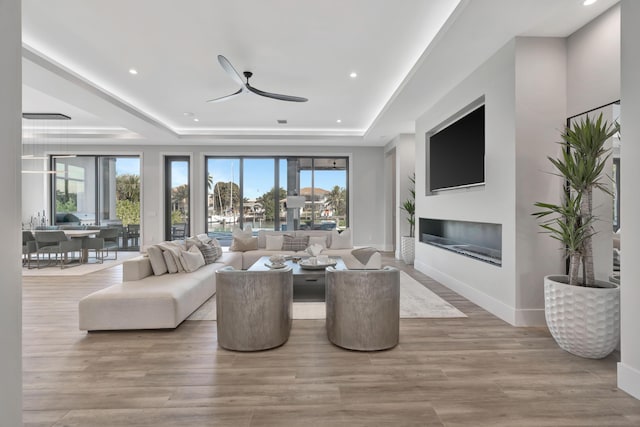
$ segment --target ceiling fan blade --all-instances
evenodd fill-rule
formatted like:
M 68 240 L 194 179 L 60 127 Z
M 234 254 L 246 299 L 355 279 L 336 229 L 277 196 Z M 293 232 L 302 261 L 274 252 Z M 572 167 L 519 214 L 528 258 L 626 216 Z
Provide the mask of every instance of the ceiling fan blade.
M 205 101 L 209 103 L 214 103 L 224 101 L 236 96 L 243 92 L 243 90 L 242 88 L 237 91 L 237 92 L 217 98 Z
M 218 55 L 218 60 L 220 64 L 227 74 L 237 83 L 242 86 L 246 85 L 241 76 L 235 69 L 227 59 L 222 55 Z
M 298 102 L 307 102 L 308 100 L 307 98 L 294 96 L 285 95 L 266 92 L 260 90 L 247 84 L 246 88 L 252 92 L 258 95 L 266 97 L 285 101 Z

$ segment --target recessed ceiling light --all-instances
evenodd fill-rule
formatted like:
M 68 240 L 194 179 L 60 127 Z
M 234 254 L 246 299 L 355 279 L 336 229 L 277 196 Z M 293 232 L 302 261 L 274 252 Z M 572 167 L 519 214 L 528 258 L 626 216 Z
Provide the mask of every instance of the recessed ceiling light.
M 584 0 L 583 4 L 584 6 L 588 6 L 593 4 L 598 0 Z
M 288 123 L 286 119 L 277 119 L 277 123 L 280 124 L 286 124 Z
M 337 119 L 336 121 L 337 123 L 341 123 L 343 121 L 341 119 Z
M 198 118 L 194 118 L 193 121 L 195 122 L 199 122 L 199 119 Z
M 356 78 L 357 77 L 357 73 L 355 72 L 351 72 L 349 76 L 352 78 Z
M 132 68 L 130 68 L 129 71 L 129 73 L 133 75 L 137 75 L 138 73 L 138 71 L 136 69 Z

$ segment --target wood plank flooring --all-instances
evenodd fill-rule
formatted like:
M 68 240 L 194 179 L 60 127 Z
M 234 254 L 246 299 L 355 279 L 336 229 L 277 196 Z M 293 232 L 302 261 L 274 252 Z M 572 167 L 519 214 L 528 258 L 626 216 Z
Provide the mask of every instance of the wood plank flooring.
M 24 426 L 461 426 L 640 426 L 640 403 L 615 387 L 617 353 L 602 360 L 585 360 L 561 351 L 544 328 L 513 328 L 424 275 L 385 254 L 383 264 L 397 266 L 467 314 L 469 318 L 443 319 L 401 319 L 400 345 L 389 351 L 366 353 L 348 351 L 332 346 L 326 339 L 323 320 L 294 320 L 291 338 L 282 348 L 256 353 L 234 353 L 217 347 L 215 321 L 186 321 L 175 330 L 85 333 L 78 330 L 77 301 L 83 296 L 121 280 L 121 265 L 82 277 L 24 277 L 23 282 L 23 342 Z

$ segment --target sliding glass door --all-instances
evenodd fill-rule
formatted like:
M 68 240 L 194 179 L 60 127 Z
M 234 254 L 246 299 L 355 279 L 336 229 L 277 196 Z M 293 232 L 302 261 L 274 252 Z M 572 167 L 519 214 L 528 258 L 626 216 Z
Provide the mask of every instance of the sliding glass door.
M 302 157 L 208 157 L 206 161 L 207 173 L 207 219 L 206 230 L 209 235 L 217 238 L 224 244 L 230 244 L 233 225 L 243 227 L 250 225 L 253 230 L 280 230 L 345 228 L 348 224 L 348 199 L 347 195 L 348 173 L 348 159 L 344 157 L 330 158 Z M 302 196 L 302 207 L 287 206 L 287 199 L 293 196 L 299 204 Z

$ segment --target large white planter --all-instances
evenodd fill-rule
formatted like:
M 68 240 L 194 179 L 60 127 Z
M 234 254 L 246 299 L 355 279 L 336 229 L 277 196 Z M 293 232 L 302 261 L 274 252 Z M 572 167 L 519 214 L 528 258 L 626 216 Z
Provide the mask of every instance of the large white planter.
M 619 341 L 620 329 L 620 309 L 619 286 L 608 282 L 596 281 L 600 288 L 585 287 L 568 285 L 568 276 L 557 275 L 544 277 L 545 314 L 548 327 L 553 337 L 561 348 L 575 355 L 587 358 L 599 359 L 607 356 L 615 349 Z
M 415 256 L 415 237 L 405 236 L 401 236 L 401 256 L 403 261 L 407 264 L 413 264 Z

